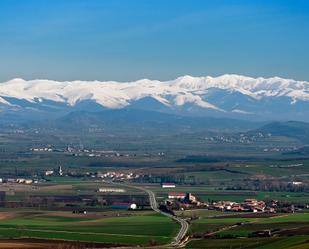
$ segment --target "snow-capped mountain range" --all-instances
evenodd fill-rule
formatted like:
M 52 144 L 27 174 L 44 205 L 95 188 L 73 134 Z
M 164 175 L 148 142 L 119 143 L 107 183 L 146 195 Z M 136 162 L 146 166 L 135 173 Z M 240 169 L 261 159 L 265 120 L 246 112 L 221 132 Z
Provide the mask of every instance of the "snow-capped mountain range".
M 90 111 L 101 107 L 106 109 L 135 108 L 190 115 L 207 115 L 241 117 L 252 117 L 268 119 L 284 119 L 309 120 L 309 82 L 276 77 L 270 78 L 254 78 L 232 74 L 215 77 L 199 77 L 185 76 L 169 81 L 163 81 L 144 79 L 131 82 L 101 81 L 73 81 L 31 80 L 27 81 L 17 78 L 0 84 L 0 107 L 2 111 L 12 111 L 29 110 L 33 112 L 71 110 L 81 107 Z

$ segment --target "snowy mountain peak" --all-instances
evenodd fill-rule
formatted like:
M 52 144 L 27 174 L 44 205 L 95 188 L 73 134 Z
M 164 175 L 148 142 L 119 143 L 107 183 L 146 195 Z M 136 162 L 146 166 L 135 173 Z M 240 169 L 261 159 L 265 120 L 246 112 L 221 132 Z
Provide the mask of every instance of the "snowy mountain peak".
M 298 102 L 309 104 L 309 82 L 289 79 L 284 79 L 279 77 L 265 78 L 260 77 L 256 78 L 233 74 L 226 74 L 221 76 L 215 77 L 208 76 L 204 77 L 195 77 L 187 75 L 168 81 L 163 81 L 144 79 L 131 82 L 101 81 L 62 81 L 64 82 L 49 80 L 26 80 L 18 78 L 6 82 L 0 83 L 0 105 L 4 106 L 15 105 L 21 105 L 15 100 L 20 100 L 35 104 L 43 104 L 47 101 L 58 103 L 73 107 L 77 104 L 86 101 L 91 101 L 106 108 L 110 108 L 115 109 L 129 106 L 137 101 L 147 98 L 151 98 L 162 104 L 162 108 L 164 107 L 168 108 L 172 111 L 185 109 L 186 111 L 199 113 L 205 110 L 226 113 L 250 114 L 260 112 L 267 107 L 271 101 L 277 100 L 276 105 L 298 106 Z
M 15 83 L 25 82 L 25 80 L 21 78 L 15 78 L 10 80 L 6 83 L 14 84 Z

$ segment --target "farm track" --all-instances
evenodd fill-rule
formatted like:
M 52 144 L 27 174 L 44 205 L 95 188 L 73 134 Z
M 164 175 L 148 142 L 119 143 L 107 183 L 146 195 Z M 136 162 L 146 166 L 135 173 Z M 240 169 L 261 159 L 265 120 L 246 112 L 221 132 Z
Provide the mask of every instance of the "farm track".
M 24 231 L 41 232 L 59 233 L 72 234 L 91 235 L 105 235 L 110 236 L 108 235 L 123 237 L 148 237 L 148 235 L 144 235 L 126 234 L 117 234 L 109 233 L 91 232 L 87 232 L 73 231 L 59 230 L 41 229 L 32 229 L 25 228 L 21 229 Z M 152 235 L 152 237 L 167 238 L 172 238 L 167 236 Z M 7 230 L 15 230 L 15 228 L 4 228 Z M 92 241 L 88 241 L 86 242 L 90 242 Z M 1 232 L 1 227 L 0 230 Z

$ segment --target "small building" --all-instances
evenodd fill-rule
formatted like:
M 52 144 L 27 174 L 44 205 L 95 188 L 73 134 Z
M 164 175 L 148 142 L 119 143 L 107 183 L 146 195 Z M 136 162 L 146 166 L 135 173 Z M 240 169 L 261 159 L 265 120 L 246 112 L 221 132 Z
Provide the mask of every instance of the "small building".
M 276 210 L 272 207 L 267 207 L 267 209 L 266 207 L 264 211 L 267 213 L 276 213 Z
M 186 196 L 186 195 L 185 193 L 171 192 L 169 193 L 168 194 L 168 198 L 171 199 L 179 199 L 183 200 Z
M 33 182 L 33 180 L 31 179 L 25 179 L 24 183 L 27 184 L 32 184 Z
M 295 186 L 299 185 L 302 185 L 304 183 L 300 181 L 294 181 L 290 183 L 293 185 L 297 185 Z
M 23 184 L 30 184 L 34 181 L 31 179 L 17 178 L 16 181 L 16 183 Z
M 266 206 L 265 202 L 263 201 L 259 201 L 255 199 L 246 199 L 243 204 L 244 208 L 248 209 L 249 211 L 256 212 L 264 212 L 264 210 Z
M 191 193 L 187 193 L 184 199 L 184 202 L 187 203 L 192 204 L 190 203 L 194 204 L 198 203 L 198 201 L 196 197 Z
M 25 181 L 25 179 L 23 178 L 17 178 L 16 181 L 18 183 L 24 183 Z
M 49 176 L 54 174 L 54 171 L 52 170 L 48 170 L 46 171 L 45 172 L 45 176 Z
M 162 183 L 161 187 L 162 185 L 162 188 L 175 188 L 176 187 L 174 183 Z

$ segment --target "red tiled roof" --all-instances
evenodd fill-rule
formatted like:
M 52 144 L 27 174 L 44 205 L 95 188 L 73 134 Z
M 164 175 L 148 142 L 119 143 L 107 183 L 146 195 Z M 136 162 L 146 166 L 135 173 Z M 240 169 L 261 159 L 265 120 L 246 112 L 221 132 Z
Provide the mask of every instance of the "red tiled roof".
M 171 196 L 185 196 L 186 194 L 185 193 L 173 192 L 169 192 L 168 195 Z

